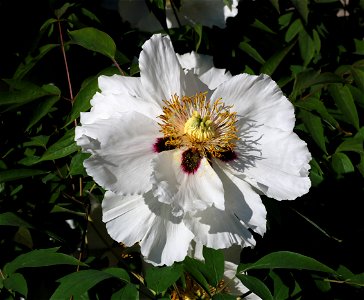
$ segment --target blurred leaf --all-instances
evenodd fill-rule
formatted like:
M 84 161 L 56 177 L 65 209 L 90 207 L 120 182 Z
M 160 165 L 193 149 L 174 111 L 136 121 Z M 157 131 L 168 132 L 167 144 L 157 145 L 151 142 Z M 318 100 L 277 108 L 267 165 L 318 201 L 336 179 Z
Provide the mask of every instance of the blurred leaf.
M 354 53 L 360 55 L 364 55 L 364 40 L 354 39 L 355 46 L 355 50 L 356 49 Z
M 278 13 L 280 13 L 279 2 L 279 0 L 270 0 L 271 4 L 274 6 Z
M 57 18 L 58 19 L 62 18 L 62 17 L 70 7 L 72 7 L 76 4 L 72 3 L 72 4 L 67 2 L 67 3 L 64 4 L 61 8 L 57 9 L 54 11 L 55 15 Z
M 363 139 L 361 138 L 348 138 L 348 139 L 342 142 L 337 148 L 335 152 L 337 153 L 338 152 L 349 151 L 356 152 L 360 154 L 364 154 L 363 145 Z
M 272 34 L 276 34 L 270 27 L 266 25 L 261 21 L 259 19 L 255 19 L 253 23 L 252 22 L 251 26 L 265 32 Z
M 299 33 L 299 47 L 301 56 L 303 60 L 303 65 L 306 66 L 310 63 L 314 56 L 315 52 L 315 45 L 311 37 L 306 31 L 307 30 L 301 30 Z
M 247 264 L 240 264 L 238 267 L 238 273 L 244 272 L 248 270 L 255 269 L 272 269 L 276 268 L 285 269 L 292 269 L 305 270 L 318 271 L 335 274 L 336 273 L 333 269 L 314 259 L 310 257 L 301 254 L 288 251 L 279 251 L 268 254 L 257 261 L 253 263 Z
M 162 267 L 157 268 L 155 267 L 147 268 L 145 272 L 145 280 L 148 288 L 152 290 L 157 294 L 159 294 L 163 292 L 173 284 L 180 278 L 183 273 L 183 266 L 180 264 L 173 264 L 172 266 Z
M 306 24 L 308 20 L 308 15 L 309 11 L 308 6 L 308 0 L 291 0 L 291 1 L 301 16 L 305 22 Z
M 274 287 L 273 292 L 274 290 L 273 298 L 274 296 L 274 300 L 284 300 L 289 299 L 290 293 L 290 289 L 282 280 L 278 274 L 275 273 L 277 272 L 271 271 L 270 272 L 270 277 L 271 277 L 273 281 Z
M 243 284 L 243 285 L 262 299 L 267 300 L 274 300 L 273 296 L 268 288 L 262 281 L 255 277 L 243 274 L 237 274 L 237 276 Z
M 41 147 L 46 148 L 47 142 L 48 144 L 49 136 L 41 135 L 33 137 L 32 137 L 30 141 L 26 142 L 23 143 L 23 146 L 26 147 L 33 146 L 37 146 Z
M 331 84 L 329 87 L 329 91 L 336 104 L 345 117 L 346 121 L 351 124 L 357 129 L 359 129 L 359 119 L 355 104 L 351 93 L 350 90 L 347 85 L 335 84 Z
M 210 285 L 217 287 L 220 281 L 223 277 L 224 271 L 224 256 L 222 251 L 220 250 L 212 249 L 207 247 L 203 247 L 203 254 L 205 261 L 205 266 L 206 268 L 204 273 Z
M 27 283 L 23 275 L 19 273 L 13 273 L 15 274 L 11 274 L 8 278 L 5 278 L 3 282 L 5 288 L 6 288 L 9 290 L 15 291 L 26 297 L 27 297 L 28 291 Z
M 94 51 L 104 55 L 112 59 L 115 59 L 116 46 L 112 38 L 106 33 L 99 30 L 95 28 L 90 27 L 86 27 L 78 30 L 70 31 L 69 34 L 73 43 L 77 44 L 91 51 Z
M 222 293 L 218 293 L 213 295 L 212 300 L 235 300 L 240 299 L 236 297 L 236 296 L 228 294 Z
M 77 299 L 80 296 L 86 292 L 91 288 L 97 284 L 102 281 L 111 278 L 115 277 L 111 274 L 105 272 L 97 270 L 80 270 L 82 271 L 75 272 L 67 275 L 56 281 L 60 282 L 60 284 L 51 297 L 50 300 L 55 300 L 68 299 L 72 296 Z
M 239 48 L 254 59 L 261 64 L 264 64 L 265 62 L 265 61 L 257 51 L 257 50 L 252 47 L 248 42 L 242 42 L 239 44 Z
M 62 253 L 57 253 L 58 248 L 51 248 L 45 249 L 34 250 L 30 252 L 17 256 L 14 260 L 4 265 L 4 272 L 8 275 L 13 274 L 16 270 L 27 267 L 38 267 L 67 264 L 68 265 L 79 265 L 84 266 L 86 265 L 73 257 Z
M 347 173 L 354 172 L 354 167 L 348 156 L 346 154 L 339 152 L 340 153 L 335 153 L 332 155 L 332 159 L 331 163 L 333 168 L 335 172 L 339 174 L 343 174 Z
M 49 51 L 60 46 L 57 44 L 46 44 L 48 45 L 41 46 L 38 50 L 39 53 L 35 56 L 33 56 L 30 54 L 25 58 L 24 62 L 20 64 L 18 68 L 16 70 L 13 77 L 15 79 L 22 79 Z
M 13 226 L 20 227 L 20 226 L 28 228 L 33 228 L 33 226 L 19 217 L 15 214 L 11 212 L 7 212 L 0 214 L 0 227 L 1 225 L 6 226 Z
M 16 80 L 10 79 L 3 79 L 10 87 L 10 91 L 0 91 L 0 106 L 5 105 L 23 105 L 40 98 L 46 96 L 56 96 L 60 94 L 57 91 L 53 89 L 52 90 L 48 89 L 49 85 L 44 85 L 41 87 L 30 82 Z
M 364 71 L 363 71 L 358 68 L 351 67 L 351 72 L 356 83 L 358 87 L 362 92 L 363 94 L 364 90 Z
M 313 186 L 317 186 L 324 180 L 323 173 L 323 172 L 320 167 L 315 158 L 313 158 L 310 162 L 311 167 L 309 176 L 312 184 Z
M 325 154 L 327 154 L 327 150 L 326 148 L 324 131 L 323 126 L 321 120 L 321 118 L 307 111 L 302 110 L 300 114 L 302 118 L 304 124 L 307 129 L 315 142 Z
M 46 174 L 48 171 L 39 170 L 35 169 L 9 169 L 11 170 L 0 171 L 0 183 L 3 182 L 13 181 L 16 180 L 25 178 L 39 175 Z
M 304 30 L 302 23 L 300 19 L 295 19 L 297 20 L 294 20 L 287 30 L 285 34 L 285 41 L 288 42 L 292 41 L 297 35 L 301 30 Z
M 295 43 L 293 42 L 288 46 L 272 55 L 265 63 L 261 68 L 260 71 L 260 73 L 266 74 L 271 76 L 282 61 L 285 57 L 291 50 L 293 47 Z
M 134 299 L 139 299 L 139 294 L 137 289 L 135 285 L 131 284 L 126 284 L 125 286 L 116 292 L 112 294 L 111 300 L 115 300 Z
M 196 43 L 195 50 L 197 52 L 200 46 L 202 39 L 202 33 L 203 35 L 202 26 L 201 24 L 195 24 L 193 28 L 194 28 L 195 33 L 196 33 L 198 38 Z
M 60 95 L 55 96 L 49 97 L 43 100 L 35 109 L 34 113 L 26 130 L 27 132 L 31 128 L 43 118 L 44 116 L 48 114 L 50 110 L 56 102 L 60 99 Z

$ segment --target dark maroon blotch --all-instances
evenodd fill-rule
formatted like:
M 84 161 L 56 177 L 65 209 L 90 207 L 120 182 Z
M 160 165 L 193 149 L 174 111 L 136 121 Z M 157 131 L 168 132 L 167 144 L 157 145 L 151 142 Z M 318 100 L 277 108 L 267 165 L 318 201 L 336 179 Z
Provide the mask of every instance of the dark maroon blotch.
M 171 150 L 175 149 L 175 147 L 167 144 L 165 143 L 169 140 L 167 139 L 163 137 L 164 138 L 157 138 L 156 142 L 153 144 L 153 148 L 155 152 L 159 153 L 164 151 Z
M 221 152 L 221 157 L 219 157 L 220 160 L 226 162 L 232 161 L 238 158 L 238 157 L 235 151 L 229 150 L 227 151 Z
M 202 157 L 198 150 L 192 148 L 187 150 L 182 153 L 182 159 L 181 166 L 184 172 L 188 173 L 189 174 L 193 174 L 196 172 L 200 165 Z

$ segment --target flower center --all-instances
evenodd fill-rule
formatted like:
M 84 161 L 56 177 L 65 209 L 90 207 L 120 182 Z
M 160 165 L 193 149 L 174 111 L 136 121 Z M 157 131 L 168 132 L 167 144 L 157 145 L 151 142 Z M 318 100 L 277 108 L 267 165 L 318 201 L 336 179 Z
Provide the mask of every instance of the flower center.
M 198 141 L 205 141 L 210 139 L 214 137 L 215 136 L 215 132 L 212 126 L 212 120 L 207 116 L 206 116 L 202 118 L 199 112 L 198 111 L 194 111 L 192 116 L 187 120 L 184 126 L 184 133 L 185 133 L 194 138 Z
M 229 155 L 234 158 L 233 152 L 238 139 L 236 125 L 236 113 L 230 111 L 231 107 L 224 104 L 221 98 L 214 101 L 206 98 L 207 92 L 199 93 L 193 96 L 187 96 L 179 97 L 175 95 L 169 100 L 164 101 L 163 113 L 159 118 L 163 121 L 159 124 L 164 137 L 157 142 L 154 146 L 155 149 L 161 149 L 169 150 L 175 148 L 181 148 L 192 149 L 194 153 L 198 153 L 200 157 L 205 157 L 209 159 L 213 157 L 224 159 Z M 187 169 L 194 169 L 190 165 Z

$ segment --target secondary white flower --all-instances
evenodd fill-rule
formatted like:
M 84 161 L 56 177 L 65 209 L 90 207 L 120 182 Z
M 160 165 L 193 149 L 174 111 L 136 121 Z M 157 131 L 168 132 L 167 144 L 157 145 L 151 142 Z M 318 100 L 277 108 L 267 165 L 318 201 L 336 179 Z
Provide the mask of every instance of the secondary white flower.
M 167 0 L 166 3 L 166 21 L 168 28 L 178 27 L 180 22 L 181 25 L 188 25 L 201 24 L 210 27 L 214 25 L 223 28 L 226 26 L 226 18 L 236 16 L 238 12 L 237 6 L 239 0 L 233 0 L 231 7 L 228 7 L 223 0 L 181 0 L 181 7 L 178 9 L 173 9 L 172 6 L 171 1 Z M 132 26 L 141 30 L 151 32 L 163 29 L 162 27 L 153 13 L 148 8 L 144 0 L 119 0 L 119 13 L 123 20 L 128 21 Z
M 294 199 L 308 192 L 310 185 L 308 174 L 311 156 L 305 143 L 292 131 L 295 123 L 294 108 L 271 78 L 265 75 L 256 76 L 241 74 L 234 76 L 212 67 L 212 60 L 192 53 L 181 56 L 176 56 L 169 37 L 157 34 L 145 43 L 139 58 L 140 77 L 115 76 L 99 78 L 100 93 L 96 93 L 91 101 L 92 111 L 80 114 L 82 126 L 76 128 L 76 142 L 83 150 L 92 154 L 84 163 L 87 172 L 99 184 L 107 190 L 103 202 L 103 219 L 112 238 L 129 246 L 140 241 L 141 252 L 147 261 L 157 265 L 170 265 L 185 258 L 190 245 L 193 240 L 214 249 L 227 248 L 235 244 L 242 246 L 255 246 L 255 241 L 249 228 L 262 236 L 266 230 L 266 211 L 258 192 L 278 200 Z

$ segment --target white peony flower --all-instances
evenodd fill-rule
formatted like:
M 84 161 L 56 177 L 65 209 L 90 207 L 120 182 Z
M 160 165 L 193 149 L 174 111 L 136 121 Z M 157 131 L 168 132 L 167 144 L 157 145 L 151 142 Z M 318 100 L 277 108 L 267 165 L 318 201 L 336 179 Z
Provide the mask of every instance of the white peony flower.
M 96 93 L 91 101 L 92 111 L 81 114 L 81 126 L 77 127 L 75 138 L 82 150 L 92 154 L 84 163 L 87 172 L 96 182 L 107 190 L 103 202 L 103 220 L 112 239 L 130 246 L 138 242 L 145 260 L 155 265 L 169 265 L 184 259 L 192 241 L 217 249 L 228 248 L 235 244 L 243 247 L 256 245 L 250 229 L 263 236 L 266 230 L 266 210 L 258 194 L 264 194 L 277 200 L 294 199 L 308 192 L 310 185 L 308 175 L 311 156 L 305 143 L 292 131 L 295 123 L 294 108 L 271 78 L 265 75 L 256 76 L 241 74 L 235 76 L 213 67 L 210 58 L 192 53 L 180 56 L 176 55 L 169 37 L 158 34 L 152 36 L 143 46 L 139 59 L 140 77 L 114 76 L 99 76 L 100 93 Z
M 216 26 L 223 28 L 226 26 L 226 18 L 236 16 L 238 12 L 237 6 L 239 0 L 233 0 L 231 7 L 228 7 L 223 0 L 181 0 L 181 7 L 178 9 L 172 7 L 173 1 L 167 0 L 166 3 L 166 21 L 168 28 L 178 27 L 180 25 L 187 25 L 201 24 L 209 27 Z M 147 32 L 151 32 L 163 29 L 154 14 L 149 9 L 144 0 L 119 0 L 119 13 L 122 19 L 129 22 L 131 26 Z

